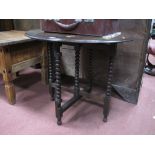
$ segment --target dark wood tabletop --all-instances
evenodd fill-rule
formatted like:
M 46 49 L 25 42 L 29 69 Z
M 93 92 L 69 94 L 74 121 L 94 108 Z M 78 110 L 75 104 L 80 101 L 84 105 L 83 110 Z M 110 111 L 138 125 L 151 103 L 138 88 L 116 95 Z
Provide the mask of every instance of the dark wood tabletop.
M 39 29 L 35 29 L 37 30 L 33 30 L 27 31 L 25 35 L 31 38 L 41 40 L 56 42 L 71 43 L 88 44 L 108 44 L 119 43 L 131 41 L 133 40 L 133 38 L 128 36 L 129 35 L 123 34 L 120 32 L 112 34 L 108 34 L 110 35 L 100 37 L 96 36 L 77 35 L 68 34 L 52 33 L 48 33 L 43 31 Z

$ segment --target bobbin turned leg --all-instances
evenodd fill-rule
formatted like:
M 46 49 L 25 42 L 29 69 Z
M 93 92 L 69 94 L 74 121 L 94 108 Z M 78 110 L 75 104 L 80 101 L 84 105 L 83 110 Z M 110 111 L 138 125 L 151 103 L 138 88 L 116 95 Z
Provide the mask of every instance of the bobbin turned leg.
M 56 82 L 55 93 L 55 107 L 56 111 L 57 123 L 59 125 L 63 124 L 62 123 L 61 119 L 63 111 L 62 112 L 61 103 L 62 102 L 61 95 L 61 70 L 60 66 L 61 58 L 60 48 L 61 44 L 59 43 L 53 43 L 53 50 L 55 54 L 55 74 L 56 78 L 55 76 L 56 79 L 55 84 Z
M 49 91 L 51 98 L 52 101 L 54 101 L 54 97 L 55 95 L 54 92 L 55 94 L 55 89 L 52 85 L 53 82 L 54 84 L 55 80 L 55 65 L 54 67 L 55 63 L 54 52 L 52 48 L 52 44 L 50 43 L 48 43 L 48 69 L 49 73 L 48 71 L 49 86 Z
M 107 118 L 109 113 L 110 107 L 111 92 L 112 86 L 112 79 L 113 65 L 113 61 L 114 57 L 112 55 L 111 57 L 110 55 L 109 60 L 108 74 L 107 87 L 106 92 L 104 100 L 103 111 L 104 118 L 103 119 L 104 122 L 107 122 Z
M 89 87 L 88 85 L 87 92 L 89 92 L 90 93 L 92 89 L 92 88 L 93 74 L 92 76 L 93 72 L 93 53 L 92 49 L 90 49 L 88 55 L 89 58 L 88 63 L 88 77 L 89 75 L 88 79 L 89 77 L 88 81 L 89 79 L 88 83 L 89 81 Z
M 80 45 L 77 45 L 74 47 L 75 51 L 75 72 L 74 87 L 74 97 L 79 97 L 80 90 L 79 81 L 79 73 L 80 59 Z

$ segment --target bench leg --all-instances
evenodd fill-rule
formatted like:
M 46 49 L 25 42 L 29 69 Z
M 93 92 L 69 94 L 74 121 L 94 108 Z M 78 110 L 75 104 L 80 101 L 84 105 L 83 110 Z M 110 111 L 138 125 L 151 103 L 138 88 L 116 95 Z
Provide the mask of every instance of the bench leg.
M 10 70 L 6 71 L 8 70 L 4 70 L 3 73 L 3 78 L 5 86 L 5 90 L 7 98 L 10 104 L 12 104 L 12 105 L 16 103 L 16 97 L 14 85 L 12 81 L 12 75 Z

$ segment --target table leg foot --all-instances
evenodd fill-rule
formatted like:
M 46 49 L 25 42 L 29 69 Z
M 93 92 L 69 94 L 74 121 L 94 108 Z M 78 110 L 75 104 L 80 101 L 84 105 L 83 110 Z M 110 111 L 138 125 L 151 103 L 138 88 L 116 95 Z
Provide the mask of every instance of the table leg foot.
M 105 116 L 103 119 L 103 122 L 107 122 L 107 118 Z
M 61 101 L 60 100 L 56 103 L 55 104 L 55 109 L 57 121 L 58 126 L 59 125 L 63 124 L 62 123 L 61 119 L 62 119 L 63 112 L 61 107 L 58 107 L 58 102 L 60 105 Z
M 104 122 L 107 122 L 107 118 L 109 114 L 110 108 L 110 96 L 107 97 L 107 95 L 104 100 L 103 111 L 104 118 L 103 119 Z
M 58 126 L 62 125 L 62 121 L 61 120 L 57 120 L 57 125 L 60 125 Z

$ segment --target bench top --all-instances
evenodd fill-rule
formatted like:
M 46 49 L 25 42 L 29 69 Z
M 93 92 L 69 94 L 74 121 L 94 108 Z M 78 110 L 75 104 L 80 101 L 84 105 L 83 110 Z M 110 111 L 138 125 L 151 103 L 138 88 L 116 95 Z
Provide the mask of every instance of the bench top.
M 15 44 L 27 42 L 32 41 L 32 39 L 29 39 L 31 38 L 25 36 L 25 31 L 22 31 L 13 30 L 9 31 L 4 31 L 0 32 L 0 46 L 14 45 Z

